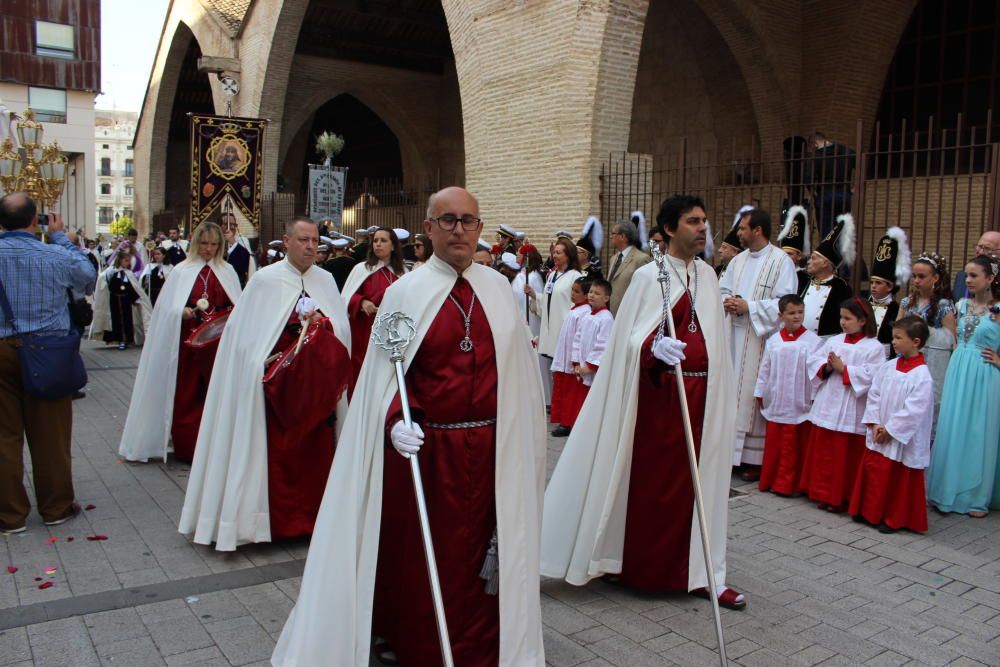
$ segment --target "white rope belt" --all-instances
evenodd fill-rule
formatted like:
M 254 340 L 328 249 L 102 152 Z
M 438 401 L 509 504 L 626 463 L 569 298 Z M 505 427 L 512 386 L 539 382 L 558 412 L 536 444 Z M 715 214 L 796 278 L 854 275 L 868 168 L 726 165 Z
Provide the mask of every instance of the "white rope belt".
M 428 422 L 423 424 L 424 427 L 433 429 L 446 430 L 451 430 L 477 428 L 495 425 L 498 419 L 494 418 L 492 419 L 451 423 L 447 424 Z
M 708 371 L 701 372 L 687 371 L 683 371 L 682 374 L 685 377 L 708 377 Z

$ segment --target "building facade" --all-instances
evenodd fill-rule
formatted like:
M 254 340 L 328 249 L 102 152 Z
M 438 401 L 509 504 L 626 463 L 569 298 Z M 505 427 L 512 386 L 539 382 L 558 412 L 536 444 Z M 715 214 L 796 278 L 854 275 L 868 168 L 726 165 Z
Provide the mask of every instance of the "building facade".
M 4 123 L 10 122 L 10 113 L 20 116 L 29 106 L 44 127 L 43 143 L 58 142 L 69 163 L 62 195 L 51 208 L 61 213 L 70 229 L 80 230 L 90 236 L 96 232 L 96 196 L 94 154 L 94 100 L 100 89 L 100 0 L 44 0 L 36 2 L 0 2 L 0 103 L 4 109 Z
M 95 114 L 95 127 L 94 146 L 96 173 L 96 233 L 109 234 L 111 222 L 125 216 L 134 219 L 134 175 L 135 165 L 132 146 L 138 114 L 134 112 L 97 110 Z
M 321 0 L 179 0 L 171 3 L 136 134 L 136 207 L 142 217 L 168 211 L 183 219 L 189 198 L 186 112 L 223 112 L 231 100 L 234 115 L 269 119 L 265 145 L 264 192 L 303 194 L 306 163 L 317 161 L 311 143 L 323 129 L 345 134 L 347 145 L 335 163 L 349 167 L 348 186 L 394 178 L 408 194 L 458 182 L 477 194 L 490 231 L 503 222 L 526 231 L 540 242 L 558 228 L 579 229 L 588 216 L 607 209 L 609 155 L 623 156 L 613 172 L 633 194 L 648 184 L 629 176 L 633 157 L 664 171 L 679 161 L 698 166 L 715 181 L 711 191 L 695 187 L 684 174 L 662 191 L 696 190 L 721 201 L 716 191 L 731 182 L 740 190 L 709 216 L 726 221 L 742 200 L 777 207 L 783 197 L 762 197 L 759 184 L 785 190 L 780 168 L 761 174 L 749 161 L 781 163 L 785 142 L 821 131 L 831 140 L 856 148 L 882 141 L 875 122 L 908 136 L 905 146 L 978 123 L 981 143 L 1000 140 L 1000 103 L 1000 11 L 996 2 L 944 2 L 933 0 L 531 0 L 385 0 L 363 3 Z M 942 165 L 941 180 L 922 184 L 929 200 L 975 201 L 976 225 L 995 224 L 985 179 L 971 183 L 971 191 L 944 192 L 947 167 Z M 888 202 L 896 223 L 908 226 L 917 200 L 908 196 Z M 223 73 L 240 81 L 240 93 L 230 100 L 218 80 Z M 419 202 L 409 202 L 411 214 L 399 213 L 399 223 L 419 223 Z M 956 254 L 967 251 L 973 229 L 953 243 Z M 954 208 L 933 223 L 964 214 Z

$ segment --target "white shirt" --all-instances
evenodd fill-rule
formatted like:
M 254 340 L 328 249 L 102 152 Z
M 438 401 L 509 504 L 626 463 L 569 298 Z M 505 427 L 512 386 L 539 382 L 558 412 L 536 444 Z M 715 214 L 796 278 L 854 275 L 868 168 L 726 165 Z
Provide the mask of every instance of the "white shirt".
M 614 321 L 613 314 L 605 307 L 595 312 L 588 307 L 585 314 L 579 321 L 574 339 L 572 357 L 573 362 L 580 365 L 586 364 L 594 368 L 600 367 Z M 595 374 L 584 375 L 582 381 L 585 386 L 592 386 Z
M 573 307 L 565 317 L 556 343 L 551 365 L 551 371 L 555 372 L 572 373 L 573 369 L 573 345 L 580 320 L 590 312 L 590 307 L 586 302 Z
M 884 363 L 884 348 L 876 338 L 864 338 L 853 344 L 847 344 L 845 334 L 841 333 L 827 339 L 824 345 L 809 358 L 807 369 L 810 379 L 816 389 L 809 419 L 815 425 L 834 431 L 864 435 L 866 431 L 862 419 L 866 404 L 865 400 L 873 377 L 879 366 Z M 844 385 L 844 374 L 835 372 L 824 380 L 817 374 L 826 362 L 830 352 L 836 353 L 845 364 L 849 384 Z
M 818 332 L 820 319 L 825 305 L 831 292 L 832 288 L 829 282 L 833 278 L 831 277 L 826 279 L 822 285 L 817 285 L 811 282 L 807 289 L 803 299 L 805 305 L 803 325 L 813 332 Z

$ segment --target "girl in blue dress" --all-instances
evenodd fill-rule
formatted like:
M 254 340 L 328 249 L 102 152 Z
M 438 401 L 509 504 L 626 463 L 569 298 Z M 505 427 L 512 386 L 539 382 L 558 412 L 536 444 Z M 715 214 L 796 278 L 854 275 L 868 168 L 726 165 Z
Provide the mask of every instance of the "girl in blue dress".
M 997 280 L 997 264 L 986 257 L 978 256 L 966 264 L 966 282 L 970 296 L 958 302 L 958 344 L 948 365 L 936 438 L 932 452 L 928 499 L 939 511 L 963 513 L 978 518 L 986 516 L 989 508 L 1000 508 L 1000 493 L 993 488 L 998 480 L 998 448 L 1000 444 L 1000 343 L 1000 284 Z

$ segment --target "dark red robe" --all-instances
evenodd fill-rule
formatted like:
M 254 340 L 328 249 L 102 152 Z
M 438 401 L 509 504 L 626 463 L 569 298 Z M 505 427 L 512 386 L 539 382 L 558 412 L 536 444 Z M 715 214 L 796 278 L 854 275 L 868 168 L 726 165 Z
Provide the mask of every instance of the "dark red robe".
M 677 386 L 673 369 L 654 357 L 651 351 L 655 330 L 642 345 L 636 423 L 633 444 L 621 578 L 624 584 L 647 592 L 688 591 L 691 525 L 694 508 L 694 492 L 690 476 L 686 441 L 682 424 Z M 687 344 L 682 368 L 686 372 L 707 373 L 700 377 L 685 376 L 684 380 L 696 451 L 700 453 L 700 448 L 708 382 L 708 354 L 700 325 L 697 333 L 688 331 L 692 308 L 691 300 L 685 295 L 674 305 L 672 312 L 678 338 Z
M 302 387 L 302 396 L 284 395 L 274 399 L 265 390 L 265 405 L 267 434 L 268 497 L 271 540 L 311 535 L 323 496 L 335 449 L 335 407 L 350 377 L 350 360 L 346 347 L 332 335 L 332 329 L 328 321 L 322 323 L 329 334 L 323 337 L 322 344 L 305 344 L 283 382 L 295 388 Z M 294 311 L 270 354 L 276 354 L 284 351 L 297 342 L 301 328 Z M 321 378 L 313 374 L 317 369 L 323 369 Z
M 785 424 L 768 421 L 766 427 L 765 448 L 758 489 L 762 491 L 772 491 L 777 494 L 787 496 L 795 495 L 800 489 L 802 473 L 806 459 L 807 446 L 812 426 L 810 422 L 804 421 L 798 424 Z
M 383 267 L 367 277 L 355 293 L 350 298 L 347 305 L 349 319 L 351 327 L 351 339 L 352 345 L 351 358 L 354 369 L 351 386 L 353 388 L 361 369 L 367 350 L 375 317 L 367 315 L 361 309 L 362 300 L 368 300 L 377 306 L 381 304 L 385 291 L 398 277 L 389 268 Z
M 411 363 L 406 378 L 414 421 L 420 424 L 426 436 L 418 457 L 421 471 L 455 664 L 470 667 L 496 665 L 499 660 L 499 598 L 484 593 L 484 581 L 478 576 L 496 525 L 495 496 L 495 425 L 461 429 L 438 429 L 432 425 L 496 419 L 498 373 L 492 334 L 484 312 L 477 300 L 472 312 L 470 337 L 475 347 L 468 353 L 458 350 L 466 331 L 458 307 L 446 298 Z M 442 664 L 409 462 L 395 451 L 386 437 L 381 530 L 375 593 L 373 628 L 376 635 L 386 640 L 406 667 L 438 666 Z M 474 292 L 468 282 L 459 277 L 452 293 L 467 313 Z M 397 398 L 387 415 L 386 433 L 402 415 Z
M 190 334 L 201 322 L 199 316 L 189 320 L 182 320 L 171 432 L 175 459 L 189 464 L 193 460 L 202 413 L 214 362 L 214 355 L 200 355 L 184 343 Z M 207 312 L 216 313 L 231 309 L 233 305 L 221 284 L 210 267 L 205 265 L 195 280 L 186 303 L 187 307 L 197 310 L 197 302 L 206 293 L 210 307 Z

